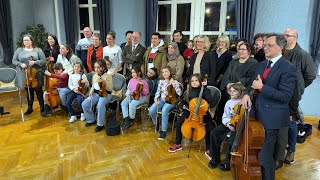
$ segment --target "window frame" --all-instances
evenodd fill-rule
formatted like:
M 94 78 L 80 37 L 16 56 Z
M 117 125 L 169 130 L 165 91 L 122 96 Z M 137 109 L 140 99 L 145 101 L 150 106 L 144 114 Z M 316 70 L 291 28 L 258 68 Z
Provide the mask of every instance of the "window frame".
M 89 25 L 88 25 L 91 29 L 94 34 L 100 34 L 100 28 L 99 30 L 93 29 L 95 28 L 94 19 L 93 8 L 97 8 L 97 4 L 93 3 L 93 0 L 88 0 L 88 4 L 79 4 L 79 0 L 78 3 L 78 11 L 77 11 L 79 19 L 78 17 L 78 38 L 81 39 L 81 34 L 83 34 L 83 29 L 80 29 L 80 16 L 79 11 L 80 13 L 80 8 L 87 8 L 88 10 L 89 21 Z

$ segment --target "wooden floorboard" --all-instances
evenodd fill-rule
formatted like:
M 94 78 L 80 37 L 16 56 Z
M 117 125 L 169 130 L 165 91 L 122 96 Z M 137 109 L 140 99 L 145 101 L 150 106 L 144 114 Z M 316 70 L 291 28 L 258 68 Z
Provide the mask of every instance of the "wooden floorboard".
M 175 153 L 170 153 L 166 151 L 172 143 L 169 132 L 165 141 L 159 141 L 152 127 L 147 131 L 140 131 L 140 123 L 137 119 L 135 125 L 121 135 L 112 137 L 106 135 L 104 131 L 94 133 L 94 126 L 88 128 L 84 126 L 85 122 L 78 121 L 69 124 L 67 116 L 62 111 L 58 110 L 51 116 L 43 119 L 40 115 L 38 103 L 34 104 L 34 112 L 30 115 L 25 117 L 25 122 L 21 121 L 18 92 L 12 93 L 0 94 L 0 105 L 5 107 L 5 110 L 11 113 L 0 117 L 0 179 L 131 179 L 228 179 L 232 179 L 231 173 L 207 168 L 208 160 L 205 156 L 203 151 L 198 152 L 200 142 L 195 142 L 191 148 L 190 158 L 187 157 L 188 150 L 187 146 L 188 140 L 183 141 L 184 149 Z M 297 150 L 294 164 L 285 166 L 276 172 L 276 179 L 301 179 L 305 180 L 314 179 L 320 179 L 320 132 L 317 128 L 318 118 L 307 117 L 306 122 L 313 125 L 313 134 L 302 144 L 297 144 Z M 23 111 L 27 109 L 25 98 L 23 94 Z

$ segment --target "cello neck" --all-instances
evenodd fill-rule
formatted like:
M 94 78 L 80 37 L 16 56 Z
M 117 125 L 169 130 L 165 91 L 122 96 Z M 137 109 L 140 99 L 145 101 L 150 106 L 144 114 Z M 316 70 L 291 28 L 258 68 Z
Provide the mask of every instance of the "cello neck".
M 202 85 L 199 95 L 196 107 L 194 112 L 197 116 L 199 109 L 201 100 L 203 93 L 204 86 Z

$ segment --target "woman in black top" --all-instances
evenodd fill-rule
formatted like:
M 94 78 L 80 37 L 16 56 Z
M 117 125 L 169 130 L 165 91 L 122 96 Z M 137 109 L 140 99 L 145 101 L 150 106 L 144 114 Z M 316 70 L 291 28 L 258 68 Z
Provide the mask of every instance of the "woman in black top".
M 56 36 L 52 34 L 49 34 L 48 36 L 46 45 L 43 50 L 44 53 L 46 58 L 50 57 L 50 61 L 54 63 L 56 63 L 58 55 L 61 53 L 59 51 L 60 47 Z

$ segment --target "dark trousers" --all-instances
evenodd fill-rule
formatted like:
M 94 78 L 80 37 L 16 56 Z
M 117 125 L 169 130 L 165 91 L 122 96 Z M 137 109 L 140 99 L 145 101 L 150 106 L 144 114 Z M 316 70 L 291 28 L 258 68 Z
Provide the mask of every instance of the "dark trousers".
M 212 156 L 215 160 L 220 161 L 220 148 L 221 144 L 225 138 L 226 136 L 230 131 L 230 129 L 223 124 L 220 124 L 212 130 L 211 129 L 210 138 L 210 152 Z M 231 149 L 235 136 L 235 132 L 234 131 L 230 133 L 232 134 L 228 140 L 228 146 L 226 154 L 225 163 L 228 164 L 230 163 L 230 157 L 231 157 L 230 153 Z
M 259 160 L 262 170 L 262 179 L 265 180 L 274 180 L 275 178 L 275 161 L 273 155 L 274 157 L 274 151 L 277 139 L 279 133 L 279 129 L 265 129 L 265 137 L 262 149 L 259 153 L 258 158 L 259 156 Z
M 284 161 L 285 159 L 285 153 L 286 147 L 288 143 L 288 127 L 283 127 L 285 128 L 280 128 L 279 131 L 277 138 L 277 139 L 274 151 L 274 157 L 275 161 Z
M 43 94 L 42 87 L 39 87 L 35 88 L 29 88 L 29 91 L 28 93 L 28 88 L 25 88 L 27 93 L 26 96 L 28 104 L 28 108 L 32 108 L 33 107 L 34 97 L 34 92 L 36 92 L 37 97 L 40 107 L 41 111 L 43 111 L 44 103 Z M 29 93 L 30 91 L 30 96 L 29 98 Z
M 181 144 L 182 139 L 182 135 L 183 136 L 181 131 L 181 127 L 185 120 L 186 119 L 189 117 L 190 113 L 189 111 L 185 110 L 183 110 L 180 117 L 178 119 L 176 125 L 176 137 L 175 144 Z M 209 114 L 208 116 L 208 114 L 204 116 L 204 120 L 206 132 L 205 138 L 206 146 L 206 150 L 209 150 L 210 146 L 210 132 L 214 127 Z
M 74 92 L 75 91 L 71 91 L 67 96 L 67 103 L 66 101 L 68 111 L 71 117 L 72 116 L 78 115 L 75 111 L 72 106 L 72 103 L 74 99 L 77 99 L 77 103 L 80 109 L 80 112 L 83 113 L 82 107 L 81 103 L 82 105 L 83 100 L 83 96 Z

